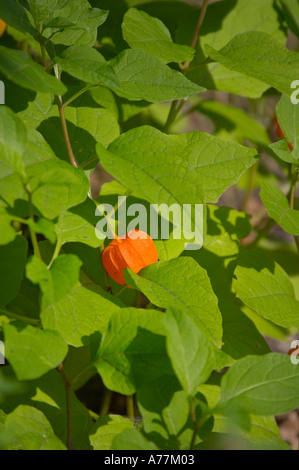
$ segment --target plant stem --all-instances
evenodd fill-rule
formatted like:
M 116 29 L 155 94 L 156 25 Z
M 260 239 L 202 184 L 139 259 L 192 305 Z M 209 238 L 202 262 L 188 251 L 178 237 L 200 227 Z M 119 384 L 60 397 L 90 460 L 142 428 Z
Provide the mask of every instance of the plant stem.
M 42 258 L 39 247 L 36 234 L 33 228 L 29 225 L 28 224 L 29 232 L 34 252 L 34 253 L 42 262 Z M 27 184 L 24 184 L 24 188 L 28 196 L 29 216 L 33 222 L 35 222 L 34 215 L 32 200 L 32 195 L 30 190 Z
M 127 415 L 130 420 L 134 421 L 135 419 L 134 402 L 134 396 L 132 395 L 128 396 L 127 395 L 126 399 Z
M 191 47 L 194 48 L 195 48 L 201 27 L 203 23 L 204 18 L 207 10 L 209 0 L 204 0 L 203 3 L 198 21 L 194 35 L 191 43 Z
M 205 415 L 198 421 L 197 422 L 195 407 L 194 405 L 191 405 L 190 411 L 191 419 L 193 423 L 194 429 L 193 428 L 193 433 L 190 445 L 190 450 L 193 450 L 196 442 L 196 438 L 199 431 L 206 422 L 210 417 L 211 415 L 210 413 Z
M 179 112 L 183 106 L 186 100 L 182 100 L 178 106 L 179 100 L 172 101 L 172 103 L 164 130 L 167 134 L 171 126 L 175 120 Z M 191 42 L 190 47 L 195 48 L 204 19 L 207 9 L 209 0 L 204 0 L 194 34 Z M 184 75 L 186 75 L 191 62 L 185 62 L 182 67 L 182 71 Z
M 70 162 L 73 167 L 77 167 L 79 166 L 74 155 L 71 144 L 68 132 L 66 120 L 64 111 L 64 107 L 62 103 L 62 99 L 60 95 L 55 97 L 56 100 L 59 112 L 62 129 L 65 142 Z
M 51 259 L 49 264 L 47 268 L 50 269 L 53 263 L 58 256 L 60 252 L 62 244 L 61 243 L 61 232 L 60 234 L 57 238 L 57 240 L 54 252 Z
M 17 314 L 6 309 L 7 308 L 0 307 L 0 312 L 13 319 L 25 322 L 34 326 L 39 327 L 40 325 L 40 321 L 37 319 L 30 318 Z
M 127 285 L 123 286 L 115 295 L 115 297 L 117 297 L 123 293 L 127 288 Z
M 193 450 L 195 444 L 196 438 L 199 428 L 198 423 L 196 417 L 195 405 L 191 405 L 190 411 L 191 419 L 193 423 L 193 432 L 191 441 L 190 446 L 190 450 Z
M 97 86 L 95 86 L 87 85 L 87 86 L 83 88 L 75 94 L 68 100 L 62 105 L 63 107 L 64 108 L 68 106 L 79 97 L 87 91 L 88 91 L 94 88 L 97 88 Z
M 100 412 L 100 416 L 104 416 L 108 414 L 109 412 L 110 407 L 112 398 L 112 393 L 114 393 L 110 390 L 106 389 L 104 393 L 104 395 Z
M 64 110 L 64 106 L 62 101 L 62 97 L 60 95 L 56 95 L 55 97 L 59 112 L 62 129 L 65 142 L 70 162 L 73 167 L 77 167 L 79 166 L 74 155 L 71 144 L 68 131 L 65 115 Z M 57 65 L 54 66 L 55 74 L 56 78 L 60 81 L 60 76 Z
M 67 446 L 68 450 L 74 450 L 73 442 L 72 429 L 72 412 L 71 408 L 72 404 L 71 389 L 71 384 L 67 376 L 62 362 L 60 365 L 59 363 L 58 369 L 61 374 L 63 381 L 65 389 L 66 402 L 67 424 Z

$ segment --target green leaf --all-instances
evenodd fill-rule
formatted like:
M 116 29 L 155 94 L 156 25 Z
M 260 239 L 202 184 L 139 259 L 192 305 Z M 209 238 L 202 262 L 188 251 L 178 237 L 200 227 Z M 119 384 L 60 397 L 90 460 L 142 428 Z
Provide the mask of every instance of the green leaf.
M 59 95 L 63 95 L 66 91 L 65 85 L 49 74 L 26 53 L 22 51 L 18 50 L 9 49 L 3 46 L 0 46 L 0 71 L 10 80 L 24 88 L 35 91 L 38 91 L 42 93 L 51 93 Z
M 297 1 L 298 0 L 280 0 L 280 3 L 283 9 L 283 12 L 289 28 L 298 38 L 299 36 L 299 5 Z
M 145 294 L 151 302 L 159 307 L 165 308 L 172 307 L 181 309 L 185 314 L 192 318 L 200 330 L 216 345 L 220 347 L 222 338 L 222 322 L 221 315 L 218 308 L 218 301 L 212 289 L 209 278 L 206 271 L 197 264 L 192 258 L 186 257 L 182 257 L 169 261 L 156 263 L 145 268 L 137 275 L 130 270 L 125 270 L 125 278 L 127 282 L 131 287 L 136 288 Z
M 242 144 L 246 139 L 260 146 L 265 146 L 269 145 L 270 141 L 267 131 L 262 125 L 250 116 L 246 112 L 239 108 L 221 103 L 217 101 L 202 101 L 195 109 L 201 113 L 211 118 L 216 124 L 216 132 L 213 134 L 226 140 L 234 140 Z
M 268 34 L 261 32 L 245 32 L 232 39 L 225 47 L 218 51 L 212 47 L 207 45 L 205 49 L 208 55 L 214 60 L 221 63 L 228 69 L 239 72 L 245 75 L 259 80 L 280 91 L 290 97 L 293 91 L 290 85 L 299 73 L 298 56 L 297 52 L 290 51 L 283 45 L 276 41 Z
M 171 369 L 168 357 L 166 351 L 163 321 L 163 313 L 155 310 L 146 310 L 131 308 L 124 308 L 115 313 L 111 318 L 108 329 L 104 335 L 94 364 L 102 378 L 105 385 L 108 389 L 127 395 L 132 395 L 141 384 L 152 380 L 156 380 L 165 373 L 170 373 Z
M 207 380 L 215 367 L 215 360 L 212 346 L 204 333 L 202 333 L 193 320 L 180 310 L 168 309 L 164 319 L 164 324 L 166 328 L 167 336 L 167 350 L 174 370 L 183 388 L 189 396 L 194 396 L 198 386 Z
M 94 450 L 111 450 L 113 441 L 116 436 L 120 434 L 125 430 L 134 428 L 133 422 L 128 419 L 118 415 L 113 415 L 112 414 L 98 418 L 93 427 L 90 434 L 90 442 Z
M 15 240 L 7 245 L 3 246 L 0 246 L 0 283 L 1 287 L 0 296 L 0 306 L 4 306 L 6 305 L 17 296 L 23 276 L 26 260 L 28 246 L 27 241 L 23 236 L 17 236 Z
M 28 224 L 35 232 L 43 235 L 53 244 L 56 242 L 55 225 L 50 221 L 46 219 L 40 218 L 40 219 L 36 221 L 36 222 L 31 219 L 28 220 Z
M 153 18 L 145 12 L 132 8 L 125 14 L 122 26 L 123 37 L 132 49 L 139 49 L 159 58 L 165 63 L 174 62 L 182 63 L 185 62 L 191 62 L 194 56 L 195 52 L 191 47 L 182 45 L 174 44 L 169 31 L 165 25 L 157 18 Z
M 229 419 L 222 415 L 215 414 L 214 419 L 215 417 L 213 432 L 220 433 L 225 433 L 230 432 L 234 437 L 231 438 L 235 441 L 236 437 L 241 435 L 248 440 L 250 448 L 253 447 L 260 446 L 263 448 L 273 447 L 280 450 L 289 450 L 289 446 L 280 439 L 280 432 L 275 419 L 273 416 L 261 416 L 251 415 L 250 417 L 251 427 L 249 431 L 245 431 L 234 425 Z M 218 403 L 221 392 L 221 388 L 214 385 L 205 384 L 200 386 L 199 390 L 206 398 L 210 408 L 214 408 Z
M 7 416 L 5 423 L 5 430 L 11 437 L 8 446 L 8 450 L 66 450 L 66 448 L 62 442 L 56 437 L 50 424 L 42 412 L 30 406 L 21 405 Z
M 94 85 L 104 85 L 108 87 L 118 87 L 119 83 L 118 78 L 112 67 L 108 64 L 104 58 L 96 49 L 85 46 L 74 46 L 68 48 L 58 57 L 54 59 L 62 69 L 64 71 L 81 80 Z
M 285 162 L 293 164 L 298 164 L 299 162 L 299 158 L 296 158 L 294 154 L 290 150 L 288 147 L 286 139 L 281 139 L 278 141 L 270 144 L 269 147 L 278 157 L 280 159 Z
M 64 213 L 60 216 L 55 228 L 59 243 L 62 246 L 67 243 L 74 242 L 80 242 L 95 248 L 102 246 L 103 240 L 98 238 L 95 226 L 99 219 L 95 215 L 96 206 L 92 200 L 88 198 L 85 202 Z
M 16 238 L 17 234 L 17 233 L 11 224 L 12 219 L 11 215 L 7 212 L 5 208 L 0 206 L 0 245 L 6 245 L 11 242 Z
M 80 259 L 76 256 L 71 254 L 59 255 L 54 261 L 50 269 L 47 268 L 47 265 L 40 260 L 35 255 L 31 258 L 26 267 L 26 277 L 32 282 L 39 285 L 43 293 L 42 308 L 44 309 L 49 305 L 58 301 L 73 290 L 78 281 L 79 275 L 79 270 L 82 263 Z
M 222 383 L 220 400 L 217 408 L 223 409 L 234 408 L 238 407 L 253 414 L 265 416 L 270 415 L 284 414 L 298 407 L 299 401 L 298 395 L 299 379 L 298 367 L 292 363 L 289 356 L 275 353 L 271 353 L 262 357 L 256 356 L 247 357 L 235 363 L 223 378 Z
M 24 150 L 27 134 L 26 129 L 23 123 L 10 109 L 5 106 L 0 106 L 0 160 L 12 167 L 14 171 L 24 178 L 25 174 L 22 157 Z
M 235 277 L 233 285 L 238 297 L 248 306 L 261 316 L 283 327 L 287 327 L 299 326 L 299 302 L 295 299 L 294 288 L 288 276 L 282 268 L 262 251 L 258 249 L 253 251 L 248 251 L 241 254 L 238 260 L 238 265 L 235 271 Z
M 46 165 L 49 160 L 57 160 L 54 154 L 41 135 L 36 131 L 29 131 L 27 138 L 27 140 L 22 159 L 26 174 L 30 178 L 31 175 L 35 175 L 44 171 Z M 1 170 L 0 175 L 0 192 L 3 199 L 8 205 L 13 206 L 18 199 L 28 200 L 28 195 L 26 192 L 20 177 L 14 171 L 11 166 L 0 160 L 0 166 Z
M 142 416 L 142 422 L 146 433 L 156 444 L 161 449 L 181 449 L 186 438 L 184 428 L 189 416 L 190 406 L 185 392 L 181 388 L 179 383 L 174 375 L 164 375 L 157 380 L 143 385 L 137 392 L 138 407 Z M 192 438 L 188 436 L 189 446 Z
M 268 211 L 270 217 L 288 233 L 297 236 L 299 235 L 299 210 L 290 209 L 288 199 L 284 195 L 282 191 L 277 187 L 273 185 L 268 184 L 264 182 L 261 189 L 260 194 L 261 199 L 264 205 Z
M 237 35 L 246 31 L 261 31 L 269 34 L 274 39 L 284 44 L 286 40 L 286 32 L 281 26 L 281 16 L 277 8 L 273 8 L 273 0 L 237 0 L 227 0 L 223 2 L 210 3 L 203 22 L 198 40 L 196 56 L 187 74 L 189 79 L 209 89 L 214 89 L 252 98 L 258 98 L 270 87 L 260 81 L 233 71 L 229 70 L 219 63 L 205 64 L 206 55 L 204 51 L 205 46 L 209 45 L 219 50 Z M 177 40 L 181 43 L 191 43 L 198 19 L 198 14 L 192 11 L 187 15 L 183 15 L 177 33 Z
M 114 115 L 119 123 L 125 122 L 132 117 L 141 113 L 144 109 L 150 105 L 150 103 L 143 101 L 133 101 L 118 97 L 113 91 L 103 86 L 99 86 L 91 89 L 90 93 L 95 102 L 105 108 L 110 110 Z
M 138 196 L 156 204 L 166 203 L 170 205 L 174 203 L 183 204 L 197 204 L 205 202 L 217 202 L 219 198 L 228 187 L 237 182 L 243 172 L 257 161 L 258 157 L 254 149 L 247 148 L 233 142 L 227 142 L 205 133 L 196 131 L 181 135 L 166 135 L 151 127 L 146 126 L 133 129 L 122 135 L 109 146 L 109 153 L 98 144 L 97 151 L 101 162 L 106 170 L 126 187 L 134 191 Z
M 30 34 L 32 36 L 36 35 L 37 31 L 30 22 L 25 9 L 15 0 L 0 0 L 0 4 L 1 18 L 4 21 L 9 25 L 21 32 Z
M 186 98 L 205 91 L 205 89 L 191 82 L 180 72 L 173 70 L 163 63 L 163 61 L 143 51 L 139 50 L 128 49 L 123 51 L 116 57 L 109 62 L 114 69 L 117 75 L 121 85 L 119 88 L 114 87 L 113 91 L 120 96 L 134 101 L 145 100 L 154 103 Z
M 84 168 L 94 168 L 97 162 L 95 147 L 97 141 L 107 146 L 119 136 L 119 126 L 113 113 L 109 110 L 90 107 L 90 102 L 86 99 L 86 95 L 83 95 L 80 107 L 66 106 L 65 111 L 69 136 L 74 154 L 79 164 L 84 164 Z M 69 161 L 69 157 L 67 151 L 63 134 L 57 106 L 53 104 L 53 97 L 50 95 L 37 94 L 36 99 L 29 104 L 26 110 L 19 114 L 29 129 L 38 129 L 55 153 L 61 159 Z
M 53 369 L 45 375 L 34 381 L 17 382 L 22 391 L 22 402 L 24 405 L 31 406 L 43 413 L 53 428 L 55 435 L 59 437 L 63 443 L 67 443 L 67 411 L 65 395 L 65 387 L 60 373 L 57 369 Z M 73 390 L 71 391 L 72 412 L 72 423 L 73 445 L 76 450 L 91 450 L 89 442 L 89 432 L 94 422 L 88 410 L 77 398 Z M 7 414 L 13 410 L 20 405 L 20 396 L 13 397 L 12 392 L 3 404 L 3 408 Z M 5 378 L 15 377 L 12 370 L 8 365 L 5 369 Z M 69 380 L 74 379 L 70 373 Z M 69 372 L 65 364 L 65 369 L 67 373 Z
M 5 342 L 6 350 L 6 356 L 14 370 L 19 380 L 30 380 L 37 379 L 52 369 L 57 367 L 64 359 L 67 353 L 67 345 L 58 332 L 49 330 L 41 330 L 26 324 L 17 322 L 17 323 L 8 324 L 4 325 Z
M 278 121 L 287 141 L 291 143 L 294 150 L 291 154 L 299 161 L 299 113 L 298 106 L 292 103 L 292 102 L 288 97 L 283 95 L 277 105 L 276 110 Z
M 230 208 L 213 206 L 208 205 L 207 234 L 202 250 L 186 253 L 186 255 L 192 256 L 201 267 L 207 271 L 213 290 L 218 298 L 218 306 L 222 316 L 223 332 L 223 344 L 222 351 L 235 359 L 248 355 L 257 355 L 269 352 L 269 348 L 266 342 L 253 323 L 244 314 L 236 303 L 235 297 L 232 293 L 231 288 L 236 259 L 239 253 L 240 245 L 240 240 L 247 237 L 251 231 L 251 227 L 248 215 L 234 210 Z
M 32 202 L 46 218 L 53 219 L 63 213 L 68 209 L 82 202 L 86 199 L 89 189 L 90 184 L 82 169 L 73 167 L 69 164 L 63 161 L 57 160 L 49 160 L 31 168 L 29 175 L 31 176 L 30 184 L 32 192 Z
M 41 316 L 43 327 L 47 329 L 57 330 L 69 345 L 79 347 L 90 343 L 90 337 L 94 334 L 98 335 L 102 333 L 106 330 L 111 315 L 119 309 L 122 303 L 110 295 L 105 293 L 101 287 L 88 282 L 86 285 L 79 285 L 73 291 L 68 293 L 61 299 L 57 302 L 51 304 L 41 312 Z
M 96 8 L 92 8 L 88 0 L 61 0 L 60 4 L 61 8 L 57 11 L 57 5 L 54 9 L 47 5 L 48 0 L 46 0 L 45 7 L 45 11 L 48 17 L 44 22 L 44 27 L 46 31 L 45 35 L 48 37 L 59 28 L 59 29 L 64 25 L 63 31 L 59 32 L 52 37 L 53 44 L 71 46 L 76 45 L 93 46 L 97 38 L 97 30 L 106 20 L 109 12 L 107 11 Z M 51 0 L 51 1 L 56 3 L 56 0 Z
M 114 439 L 112 447 L 113 450 L 119 450 L 123 451 L 130 450 L 158 450 L 158 447 L 153 443 L 147 440 L 140 432 L 135 429 L 128 429 L 124 431 Z

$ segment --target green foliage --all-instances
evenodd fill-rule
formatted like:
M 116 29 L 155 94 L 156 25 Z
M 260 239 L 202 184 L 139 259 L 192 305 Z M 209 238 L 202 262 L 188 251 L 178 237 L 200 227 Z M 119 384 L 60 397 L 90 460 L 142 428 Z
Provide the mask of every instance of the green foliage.
M 299 39 L 298 2 L 294 0 L 229 0 L 203 3 L 202 9 L 192 1 L 93 0 L 0 0 L 0 16 L 8 25 L 0 40 L 0 79 L 5 84 L 5 104 L 0 106 L 0 448 L 7 450 L 148 450 L 153 451 L 217 449 L 289 450 L 290 446 L 281 439 L 275 416 L 298 408 L 299 368 L 288 355 L 272 352 L 264 336 L 284 341 L 299 331 L 298 263 L 299 239 L 298 193 L 299 165 L 298 48 L 285 44 L 289 29 Z M 118 206 L 118 196 L 125 196 L 129 223 L 138 221 L 136 203 L 147 211 L 148 232 L 156 228 L 158 261 L 138 271 L 134 264 L 148 256 L 133 240 L 125 256 L 130 268 L 124 269 L 125 286 L 117 285 L 103 268 L 102 253 L 110 242 L 97 226 L 100 219 L 97 205 L 106 203 L 113 208 L 117 227 L 121 227 L 123 206 Z M 168 239 L 151 219 L 151 204 L 156 205 L 159 224 L 171 222 Z M 187 234 L 200 227 L 203 245 L 191 251 Z M 180 215 L 191 223 L 187 231 L 177 225 L 171 206 L 178 205 Z M 204 205 L 199 221 L 187 205 Z M 285 138 L 275 138 L 275 115 Z M 118 267 L 117 251 L 111 251 L 110 264 Z

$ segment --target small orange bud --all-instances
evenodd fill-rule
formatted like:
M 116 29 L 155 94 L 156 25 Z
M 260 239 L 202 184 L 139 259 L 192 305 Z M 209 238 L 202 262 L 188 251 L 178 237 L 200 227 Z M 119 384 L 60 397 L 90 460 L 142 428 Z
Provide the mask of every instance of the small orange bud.
M 117 238 L 108 245 L 103 252 L 102 259 L 104 267 L 113 280 L 122 285 L 126 284 L 123 273 L 124 268 L 130 268 L 134 273 L 138 273 L 143 268 L 158 261 L 158 253 L 155 244 L 149 235 L 144 232 L 137 230 L 131 230 L 124 238 Z
M 0 38 L 3 35 L 6 29 L 6 24 L 0 17 Z
M 285 137 L 285 136 L 278 122 L 277 117 L 275 117 L 276 131 L 277 137 L 280 138 L 284 139 Z M 293 150 L 293 145 L 292 147 L 291 143 L 287 142 L 288 147 L 292 153 Z

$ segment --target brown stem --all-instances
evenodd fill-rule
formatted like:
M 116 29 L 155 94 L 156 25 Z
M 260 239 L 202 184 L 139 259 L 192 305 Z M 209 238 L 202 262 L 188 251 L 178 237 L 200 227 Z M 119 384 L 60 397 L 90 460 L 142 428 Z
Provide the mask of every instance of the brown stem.
M 72 412 L 71 408 L 72 404 L 71 389 L 71 384 L 67 376 L 62 362 L 60 365 L 59 363 L 58 369 L 61 374 L 63 381 L 65 389 L 66 402 L 67 424 L 67 446 L 68 450 L 74 450 L 73 442 L 72 429 Z
M 64 137 L 69 158 L 70 162 L 73 167 L 77 167 L 79 166 L 74 155 L 71 144 L 68 132 L 66 120 L 65 118 L 64 107 L 62 103 L 62 100 L 60 96 L 55 96 L 56 100 L 59 111 L 60 119 Z
M 191 43 L 191 47 L 194 48 L 195 48 L 196 44 L 199 34 L 207 9 L 209 0 L 204 0 L 201 10 L 200 14 L 194 35 Z

